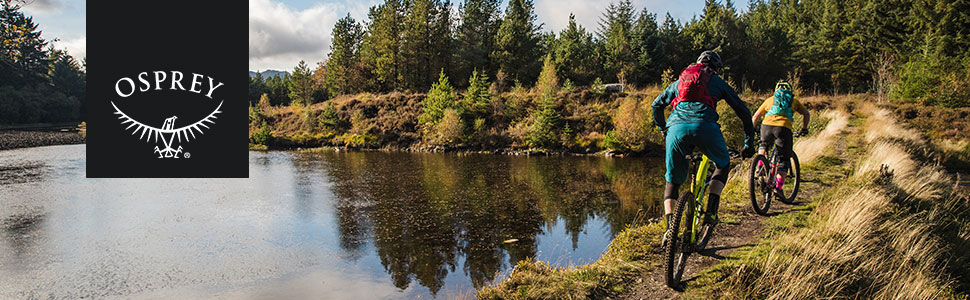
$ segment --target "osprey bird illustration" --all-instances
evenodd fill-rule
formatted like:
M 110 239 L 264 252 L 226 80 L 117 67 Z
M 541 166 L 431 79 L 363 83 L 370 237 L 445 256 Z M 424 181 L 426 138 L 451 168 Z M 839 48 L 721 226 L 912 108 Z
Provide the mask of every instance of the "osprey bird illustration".
M 158 153 L 159 158 L 179 158 L 178 156 L 184 149 L 180 146 L 176 148 L 171 147 L 176 139 L 180 144 L 184 138 L 186 142 L 193 138 L 196 138 L 195 133 L 203 134 L 203 129 L 210 129 L 209 125 L 215 124 L 216 114 L 221 113 L 221 107 L 224 101 L 219 104 L 215 110 L 204 118 L 196 122 L 186 126 L 175 128 L 174 123 L 178 116 L 173 116 L 165 119 L 161 128 L 150 126 L 135 120 L 123 112 L 112 102 L 111 103 L 115 110 L 115 114 L 119 115 L 122 125 L 128 124 L 124 131 L 134 128 L 132 135 L 139 137 L 139 140 L 143 139 L 147 142 L 157 142 L 160 138 L 164 146 L 161 150 L 157 145 L 154 149 L 154 153 Z

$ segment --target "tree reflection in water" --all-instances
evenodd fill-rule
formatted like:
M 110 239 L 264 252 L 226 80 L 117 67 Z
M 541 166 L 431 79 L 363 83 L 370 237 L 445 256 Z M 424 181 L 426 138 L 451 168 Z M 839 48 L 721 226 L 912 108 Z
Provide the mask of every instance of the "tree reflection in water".
M 347 259 L 356 260 L 366 253 L 367 244 L 372 241 L 380 260 L 396 287 L 406 289 L 414 279 L 435 294 L 442 289 L 444 278 L 459 266 L 476 289 L 493 280 L 497 274 L 523 259 L 537 256 L 537 237 L 560 222 L 571 237 L 574 250 L 589 220 L 595 217 L 607 221 L 610 238 L 631 223 L 641 208 L 651 215 L 659 215 L 658 199 L 662 191 L 663 162 L 655 159 L 607 159 L 596 157 L 525 157 L 483 155 L 335 152 L 302 154 L 302 159 L 321 161 L 333 184 L 341 246 Z M 503 243 L 516 238 L 517 242 Z

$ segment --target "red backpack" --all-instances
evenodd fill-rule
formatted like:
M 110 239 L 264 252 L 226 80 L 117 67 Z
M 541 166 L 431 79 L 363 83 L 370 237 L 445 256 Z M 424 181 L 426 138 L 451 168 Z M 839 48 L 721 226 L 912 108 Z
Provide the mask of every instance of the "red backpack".
M 712 108 L 716 109 L 716 101 L 709 93 L 707 86 L 714 74 L 713 70 L 703 64 L 694 63 L 687 67 L 680 75 L 678 83 L 678 96 L 670 103 L 674 107 L 681 102 L 700 102 L 705 104 Z

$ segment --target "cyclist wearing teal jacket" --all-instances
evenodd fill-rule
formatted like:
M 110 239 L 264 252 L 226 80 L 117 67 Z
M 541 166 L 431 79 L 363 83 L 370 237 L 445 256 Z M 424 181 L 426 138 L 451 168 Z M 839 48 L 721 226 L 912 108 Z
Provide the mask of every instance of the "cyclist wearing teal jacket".
M 686 156 L 691 154 L 697 148 L 714 162 L 716 168 L 709 186 L 710 192 L 707 211 L 712 212 L 704 221 L 708 224 L 715 224 L 719 221 L 711 215 L 716 215 L 719 203 L 719 196 L 724 187 L 730 167 L 730 156 L 718 122 L 719 116 L 716 111 L 716 103 L 722 99 L 726 101 L 742 121 L 745 138 L 745 145 L 741 155 L 746 159 L 754 154 L 754 128 L 751 122 L 751 113 L 732 87 L 716 74 L 721 68 L 721 58 L 715 51 L 704 51 L 696 61 L 682 72 L 678 80 L 669 85 L 652 103 L 654 124 L 665 132 L 666 156 L 666 188 L 664 194 L 664 208 L 668 235 L 672 229 L 671 220 L 674 202 L 677 197 L 679 188 L 687 179 L 689 164 Z M 674 108 L 668 119 L 664 122 L 664 108 L 672 104 Z

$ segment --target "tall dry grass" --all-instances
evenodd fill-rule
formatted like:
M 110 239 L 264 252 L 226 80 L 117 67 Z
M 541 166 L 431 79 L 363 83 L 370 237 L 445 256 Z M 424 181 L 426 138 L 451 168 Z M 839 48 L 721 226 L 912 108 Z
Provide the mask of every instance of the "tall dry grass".
M 966 280 L 959 277 L 968 273 L 970 257 L 966 250 L 970 243 L 970 204 L 966 198 L 956 196 L 948 191 L 954 179 L 936 166 L 919 162 L 907 151 L 920 137 L 902 130 L 886 112 L 871 108 L 862 139 L 867 149 L 851 177 L 823 196 L 817 209 L 810 217 L 809 226 L 788 234 L 776 235 L 763 258 L 748 269 L 742 268 L 729 280 L 723 296 L 739 298 L 792 299 L 934 299 L 958 298 L 958 291 L 968 287 Z M 821 140 L 812 143 L 825 143 Z
M 830 120 L 824 130 L 813 136 L 798 139 L 793 146 L 794 151 L 798 154 L 800 161 L 804 162 L 808 162 L 813 160 L 820 155 L 826 152 L 834 143 L 839 134 L 843 132 L 848 124 L 849 118 L 849 114 L 842 111 L 834 110 L 830 110 L 820 113 L 821 117 L 826 118 Z

